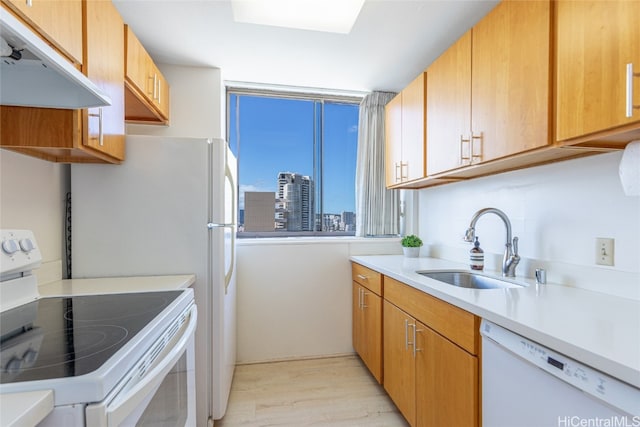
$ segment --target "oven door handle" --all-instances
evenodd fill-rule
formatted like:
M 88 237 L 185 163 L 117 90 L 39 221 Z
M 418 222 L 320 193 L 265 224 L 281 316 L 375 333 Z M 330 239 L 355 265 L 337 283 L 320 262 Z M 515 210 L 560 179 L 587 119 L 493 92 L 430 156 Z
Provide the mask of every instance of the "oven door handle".
M 172 339 L 175 343 L 168 351 L 163 351 L 158 357 L 151 368 L 138 383 L 130 387 L 126 386 L 112 398 L 108 398 L 103 402 L 86 407 L 87 425 L 98 427 L 107 427 L 118 426 L 143 403 L 146 399 L 150 399 L 161 384 L 165 377 L 181 357 L 194 333 L 197 322 L 197 307 L 193 305 L 190 314 L 189 321 L 180 336 Z

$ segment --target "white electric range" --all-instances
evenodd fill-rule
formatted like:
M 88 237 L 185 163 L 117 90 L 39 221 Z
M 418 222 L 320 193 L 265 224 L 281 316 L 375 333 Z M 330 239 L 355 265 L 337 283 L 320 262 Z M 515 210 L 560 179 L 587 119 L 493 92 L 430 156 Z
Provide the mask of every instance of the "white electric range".
M 195 426 L 194 334 L 197 318 L 192 289 L 135 293 L 40 297 L 33 270 L 40 265 L 42 257 L 33 234 L 27 230 L 0 230 L 0 394 L 44 390 L 53 390 L 55 408 L 42 422 L 42 426 L 114 426 L 118 425 Z

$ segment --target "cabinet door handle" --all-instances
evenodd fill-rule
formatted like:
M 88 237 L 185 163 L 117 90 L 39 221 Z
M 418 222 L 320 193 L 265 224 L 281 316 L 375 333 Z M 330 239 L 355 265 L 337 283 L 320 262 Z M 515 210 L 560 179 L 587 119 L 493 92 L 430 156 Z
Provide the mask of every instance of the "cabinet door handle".
M 414 357 L 415 355 L 415 323 L 411 324 L 409 320 L 405 319 L 405 350 L 409 351 L 408 350 L 410 345 L 414 347 Z M 409 330 L 408 332 L 409 327 L 413 327 L 413 341 L 409 341 Z
M 403 181 L 408 180 L 408 166 L 409 166 L 408 162 L 400 162 L 400 180 Z M 405 166 L 406 168 L 407 173 L 406 176 L 403 172 Z
M 152 87 L 150 91 L 147 84 L 147 95 L 151 96 L 152 98 L 153 99 L 155 95 L 155 76 L 153 76 L 149 75 L 147 78 L 148 83 L 152 83 Z
M 483 143 L 483 134 L 481 133 L 478 135 L 474 135 L 472 131 L 471 137 L 470 146 L 471 165 L 472 164 L 473 164 L 475 159 L 476 160 L 481 161 L 482 159 Z M 479 154 L 474 154 L 475 140 L 480 140 L 480 150 Z
M 626 66 L 626 117 L 629 118 L 633 116 L 633 109 L 639 109 L 640 105 L 634 105 L 633 100 L 633 81 L 634 77 L 640 77 L 640 73 L 634 73 L 633 68 L 633 63 L 627 63 Z
M 361 294 L 362 290 L 361 288 L 358 288 L 358 308 L 361 309 L 362 305 L 362 298 Z
M 368 307 L 366 304 L 366 295 L 370 294 L 363 289 L 362 292 L 362 309 L 364 309 Z
M 405 326 L 405 350 L 408 350 L 409 345 L 408 336 L 408 326 L 409 324 L 407 319 L 404 320 Z
M 160 105 L 161 102 L 161 81 L 158 77 L 157 82 L 157 100 Z
M 417 326 L 414 322 L 413 327 L 413 356 L 415 359 L 417 351 L 418 352 L 423 350 L 417 348 L 417 339 L 416 337 L 418 332 L 422 332 L 422 330 L 417 330 Z
M 26 2 L 25 2 L 27 7 L 32 7 L 32 0 L 26 0 Z
M 153 92 L 152 96 L 155 101 L 157 98 L 157 74 L 154 73 L 153 82 Z
M 102 146 L 104 145 L 103 128 L 103 109 L 104 108 L 100 107 L 98 109 L 98 113 L 93 113 L 87 114 L 91 117 L 97 117 L 99 121 L 98 123 L 99 129 L 99 133 L 98 137 L 99 145 Z M 95 139 L 97 138 L 92 138 Z
M 469 161 L 470 164 L 471 162 L 471 138 L 466 138 L 462 135 L 460 135 L 460 165 L 465 165 L 465 161 Z M 469 156 L 464 156 L 464 152 L 463 147 L 464 149 L 464 143 L 467 143 L 469 148 Z
M 398 172 L 401 167 L 400 163 L 396 162 L 395 165 L 395 181 L 396 183 L 401 181 L 401 173 L 400 176 Z

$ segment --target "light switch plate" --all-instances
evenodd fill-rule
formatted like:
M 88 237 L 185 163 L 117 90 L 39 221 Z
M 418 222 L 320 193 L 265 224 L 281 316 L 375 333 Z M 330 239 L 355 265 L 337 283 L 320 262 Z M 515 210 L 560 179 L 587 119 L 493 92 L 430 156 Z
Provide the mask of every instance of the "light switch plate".
M 614 266 L 614 238 L 596 238 L 596 264 L 601 265 Z

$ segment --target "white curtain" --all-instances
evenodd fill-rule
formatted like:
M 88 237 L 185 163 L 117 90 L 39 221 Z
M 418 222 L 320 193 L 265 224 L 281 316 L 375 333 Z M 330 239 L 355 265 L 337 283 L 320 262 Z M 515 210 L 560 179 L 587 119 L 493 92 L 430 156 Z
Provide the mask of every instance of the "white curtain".
M 396 94 L 387 92 L 373 92 L 365 97 L 360 105 L 356 176 L 356 235 L 361 237 L 368 236 L 393 235 L 399 234 L 399 195 L 397 190 L 386 190 L 385 183 L 385 106 Z

